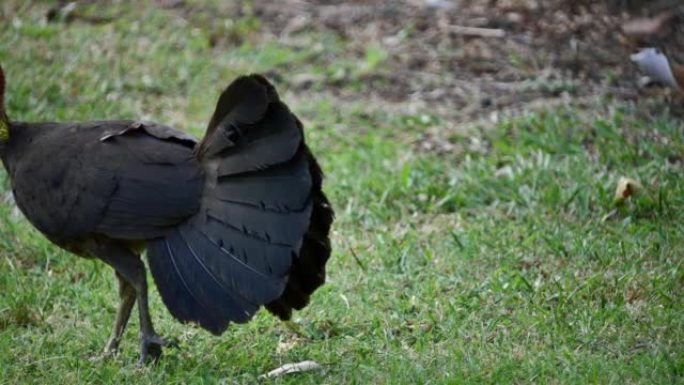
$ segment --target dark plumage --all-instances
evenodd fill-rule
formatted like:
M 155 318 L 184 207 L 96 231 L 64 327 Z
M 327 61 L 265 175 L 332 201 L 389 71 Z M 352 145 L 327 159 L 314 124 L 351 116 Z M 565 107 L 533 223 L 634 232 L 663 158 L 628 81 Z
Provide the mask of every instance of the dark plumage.
M 195 322 L 215 335 L 224 332 L 230 322 L 247 322 L 262 305 L 282 319 L 289 319 L 293 310 L 306 306 L 313 291 L 325 282 L 325 265 L 330 255 L 329 232 L 334 213 L 321 189 L 322 172 L 304 142 L 302 125 L 279 98 L 271 83 L 259 75 L 239 77 L 222 93 L 203 139 L 198 144 L 192 137 L 166 126 L 148 122 L 110 121 L 83 123 L 23 123 L 8 121 L 4 108 L 0 106 L 0 155 L 11 179 L 17 204 L 32 224 L 54 243 L 83 257 L 97 257 L 115 268 L 119 280 L 121 302 L 107 351 L 115 352 L 134 303 L 138 301 L 141 320 L 142 361 L 149 355 L 157 357 L 168 342 L 156 334 L 149 315 L 144 267 L 138 255 L 146 247 L 149 266 L 162 299 L 173 316 L 184 322 Z M 0 71 L 0 95 L 4 95 L 4 74 Z

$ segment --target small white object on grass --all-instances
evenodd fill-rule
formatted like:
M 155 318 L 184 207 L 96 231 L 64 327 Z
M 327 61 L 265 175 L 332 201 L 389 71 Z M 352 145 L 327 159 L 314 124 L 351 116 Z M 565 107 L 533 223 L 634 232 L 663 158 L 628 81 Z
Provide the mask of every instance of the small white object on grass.
M 655 48 L 649 47 L 651 48 L 644 48 L 637 53 L 630 56 L 631 60 L 637 64 L 646 75 L 662 84 L 675 89 L 681 89 L 674 75 L 672 68 L 668 59 L 664 54 Z
M 272 378 L 281 376 L 287 374 L 302 372 L 310 371 L 320 369 L 322 366 L 314 361 L 309 360 L 296 363 L 289 363 L 282 366 L 258 377 L 259 379 L 268 378 Z

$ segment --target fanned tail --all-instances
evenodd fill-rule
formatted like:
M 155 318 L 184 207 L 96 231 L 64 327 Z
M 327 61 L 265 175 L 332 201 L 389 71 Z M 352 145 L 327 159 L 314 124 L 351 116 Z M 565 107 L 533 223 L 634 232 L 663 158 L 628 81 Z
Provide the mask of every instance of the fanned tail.
M 247 322 L 262 305 L 282 319 L 290 318 L 293 309 L 301 309 L 308 303 L 310 295 L 325 281 L 325 266 L 330 254 L 329 232 L 334 213 L 321 189 L 322 173 L 316 161 L 304 143 L 301 123 L 279 99 L 275 89 L 260 75 L 239 77 L 222 93 L 204 138 L 194 150 L 207 175 L 199 212 L 162 237 L 148 241 L 148 258 L 151 271 L 164 302 L 174 316 L 184 322 L 195 322 L 216 335 L 222 333 L 230 322 Z

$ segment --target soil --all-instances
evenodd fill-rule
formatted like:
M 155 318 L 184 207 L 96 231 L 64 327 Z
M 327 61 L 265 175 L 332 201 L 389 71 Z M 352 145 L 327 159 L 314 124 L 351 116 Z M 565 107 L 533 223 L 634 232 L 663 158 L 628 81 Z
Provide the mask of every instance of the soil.
M 269 75 L 297 90 L 307 90 L 313 84 L 343 100 L 367 99 L 388 109 L 410 107 L 414 111 L 429 108 L 442 118 L 463 122 L 486 119 L 497 121 L 503 116 L 565 103 L 593 104 L 597 99 L 614 99 L 638 101 L 645 97 L 662 98 L 673 112 L 684 115 L 683 99 L 671 97 L 672 91 L 658 86 L 649 88 L 629 56 L 641 47 L 658 47 L 673 61 L 684 64 L 684 3 L 680 0 L 398 0 L 391 1 L 367 0 L 334 1 L 330 0 L 264 0 L 225 2 L 210 7 L 183 0 L 156 0 L 152 3 L 191 20 L 201 13 L 202 28 L 224 25 L 226 16 L 234 20 L 251 15 L 259 21 L 256 29 L 227 33 L 220 27 L 210 35 L 210 45 L 225 49 L 247 40 L 254 42 L 267 40 L 294 47 L 314 44 L 307 36 L 333 35 L 344 42 L 341 52 L 331 53 L 323 49 L 311 60 L 324 67 L 343 61 L 362 64 L 366 61 L 369 47 L 375 47 L 382 60 L 370 70 L 321 76 L 300 68 L 277 68 Z M 659 20 L 663 22 L 655 29 L 645 28 Z

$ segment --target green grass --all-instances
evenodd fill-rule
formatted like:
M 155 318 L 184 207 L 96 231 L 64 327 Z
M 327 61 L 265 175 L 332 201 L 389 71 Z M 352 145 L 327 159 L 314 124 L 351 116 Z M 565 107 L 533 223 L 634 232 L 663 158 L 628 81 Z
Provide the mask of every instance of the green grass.
M 118 358 L 90 361 L 102 351 L 114 318 L 117 295 L 113 272 L 102 263 L 75 257 L 49 244 L 11 205 L 8 180 L 2 172 L 0 218 L 0 383 L 141 383 L 224 384 L 257 382 L 257 376 L 290 361 L 316 360 L 325 370 L 283 377 L 266 383 L 405 383 L 466 384 L 487 383 L 668 384 L 684 382 L 684 226 L 680 218 L 684 207 L 684 125 L 664 116 L 637 118 L 639 106 L 608 104 L 589 110 L 565 108 L 526 115 L 487 129 L 448 135 L 455 150 L 446 156 L 423 152 L 416 144 L 428 130 L 448 130 L 450 123 L 424 110 L 418 115 L 401 114 L 356 95 L 353 101 L 339 99 L 319 80 L 307 91 L 296 90 L 288 81 L 276 82 L 282 96 L 307 124 L 307 139 L 327 174 L 325 188 L 337 212 L 328 283 L 317 292 L 309 308 L 295 314 L 299 335 L 263 311 L 249 324 L 232 327 L 220 338 L 173 320 L 152 288 L 153 317 L 161 334 L 179 337 L 181 349 L 167 349 L 159 365 L 138 369 L 137 316 L 132 318 Z M 4 16 L 0 33 L 0 61 L 7 72 L 7 112 L 15 119 L 72 121 L 111 118 L 151 118 L 201 135 L 220 89 L 239 73 L 270 70 L 285 79 L 292 73 L 313 73 L 334 78 L 339 71 L 380 71 L 386 53 L 373 44 L 355 58 L 345 51 L 343 38 L 313 33 L 308 39 L 327 43 L 305 49 L 257 38 L 260 24 L 249 15 L 226 24 L 199 13 L 182 21 L 173 11 L 144 7 L 134 12 L 128 1 L 100 11 L 118 16 L 112 24 L 46 24 L 41 21 L 48 4 L 15 2 L 20 12 Z M 612 203 L 618 177 L 632 176 L 644 185 L 644 194 L 618 207 Z M 351 93 L 362 79 L 353 77 L 339 87 Z M 223 32 L 233 37 L 212 46 L 210 36 Z

